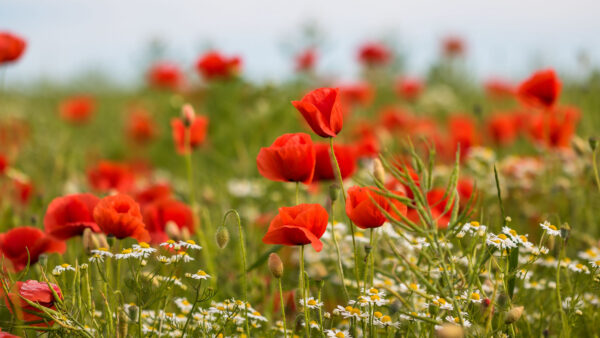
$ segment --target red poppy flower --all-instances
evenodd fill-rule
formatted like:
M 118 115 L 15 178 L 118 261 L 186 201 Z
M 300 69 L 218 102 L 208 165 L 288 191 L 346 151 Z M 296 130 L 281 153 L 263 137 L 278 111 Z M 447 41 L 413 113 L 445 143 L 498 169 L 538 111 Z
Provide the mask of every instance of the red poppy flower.
M 564 107 L 555 109 L 549 112 L 541 112 L 531 116 L 528 130 L 531 137 L 537 142 L 552 148 L 566 148 L 570 146 L 571 139 L 574 134 L 581 115 L 578 109 L 574 107 Z
M 13 287 L 11 292 L 9 292 L 8 297 L 4 297 L 5 302 L 9 310 L 13 314 L 13 307 L 14 307 L 20 319 L 26 322 L 37 322 L 42 321 L 42 323 L 31 323 L 32 326 L 50 326 L 54 323 L 42 315 L 43 311 L 36 308 L 25 301 L 25 299 L 40 306 L 50 309 L 56 310 L 55 304 L 56 300 L 52 291 L 49 286 L 50 285 L 61 301 L 64 298 L 58 285 L 52 283 L 40 282 L 33 280 L 28 280 L 25 282 L 17 281 Z
M 21 338 L 18 336 L 14 335 L 7 332 L 3 332 L 1 328 L 0 329 L 0 338 Z
M 113 235 L 120 239 L 128 237 L 132 237 L 139 241 L 148 242 L 150 239 L 150 235 L 145 227 L 139 205 L 130 196 L 123 194 L 119 194 L 105 197 L 97 204 L 93 212 L 94 219 L 101 230 L 108 235 Z
M 259 173 L 266 178 L 274 181 L 291 182 L 301 182 L 308 185 L 312 182 L 315 169 L 315 148 L 309 135 L 304 133 L 296 133 L 294 134 L 285 134 L 277 138 L 270 147 L 265 147 L 261 148 L 256 160 Z
M 95 232 L 101 231 L 93 219 L 93 211 L 100 199 L 92 194 L 85 193 L 83 194 L 76 194 L 55 198 L 48 206 L 44 219 L 44 226 L 47 233 L 58 239 L 65 240 L 75 236 L 81 235 L 86 228 L 90 228 Z
M 160 61 L 162 62 L 155 63 L 150 69 L 148 73 L 148 80 L 151 86 L 158 88 L 171 90 L 175 91 L 181 88 L 184 81 L 184 77 L 180 69 L 176 64 L 170 62 L 164 61 Z
M 385 65 L 391 61 L 392 54 L 388 47 L 381 43 L 374 42 L 372 43 L 367 43 L 363 45 L 359 48 L 358 56 L 358 60 L 362 63 L 368 66 L 379 65 Z
M 107 192 L 111 190 L 115 190 L 121 192 L 125 192 L 129 191 L 133 188 L 135 176 L 128 166 L 120 163 L 105 161 L 101 161 L 94 167 L 88 169 L 87 176 L 89 185 L 95 190 L 103 192 Z
M 206 139 L 207 129 L 209 121 L 207 117 L 199 115 L 196 115 L 189 127 L 186 127 L 183 120 L 179 118 L 175 118 L 171 120 L 172 132 L 176 149 L 179 154 L 186 154 L 190 149 L 194 149 L 204 144 Z
M 378 188 L 374 187 L 361 187 L 355 186 L 348 189 L 348 196 L 345 208 L 346 213 L 355 225 L 363 229 L 375 228 L 383 225 L 387 219 L 385 215 L 379 209 L 377 205 L 390 214 L 396 219 L 400 217 L 391 206 L 393 204 L 402 215 L 406 215 L 407 207 L 403 204 L 396 200 L 390 199 L 380 194 Z M 396 191 L 395 193 L 401 195 L 405 195 Z
M 327 227 L 329 214 L 320 204 L 301 204 L 293 207 L 283 207 L 279 208 L 279 213 L 271 222 L 267 232 L 263 238 L 263 243 L 268 244 L 286 245 L 290 246 L 311 244 L 317 252 L 321 251 L 323 245 L 320 239 Z
M 498 145 L 505 146 L 510 144 L 514 142 L 518 135 L 518 127 L 517 122 L 514 115 L 505 113 L 497 113 L 492 115 L 487 119 L 486 124 L 488 134 L 494 143 Z
M 151 185 L 143 189 L 138 191 L 135 195 L 135 200 L 139 203 L 142 210 L 147 205 L 158 200 L 168 198 L 172 196 L 172 190 L 169 184 L 163 183 Z
M 129 139 L 138 144 L 145 144 L 151 141 L 155 137 L 157 133 L 157 129 L 154 122 L 152 118 L 147 111 L 137 108 L 139 109 L 132 110 L 129 115 L 126 127 L 126 133 Z
M 448 226 L 452 212 L 453 206 L 450 206 L 448 211 L 444 212 L 448 201 L 448 196 L 444 197 L 446 191 L 442 188 L 434 188 L 427 193 L 426 198 L 429 206 L 431 210 L 432 218 L 436 221 L 438 229 L 446 229 Z M 408 210 L 407 216 L 410 220 L 418 224 L 420 221 L 420 217 L 418 213 L 415 209 Z
M 13 266 L 14 270 L 19 271 L 23 269 L 27 264 L 29 259 L 29 264 L 34 264 L 38 261 L 41 254 L 54 252 L 59 253 L 64 253 L 66 249 L 65 243 L 53 238 L 39 229 L 29 226 L 24 226 L 12 229 L 4 233 L 0 234 L 0 252 L 6 259 L 10 260 Z
M 410 101 L 414 100 L 422 93 L 424 86 L 421 80 L 415 78 L 411 78 L 407 77 L 401 79 L 397 82 L 396 89 L 397 94 L 403 98 Z
M 295 108 L 302 114 L 306 121 L 315 133 L 322 137 L 335 137 L 341 131 L 343 123 L 343 118 L 340 100 L 339 89 L 327 88 L 319 88 L 307 94 L 299 101 L 291 101 Z
M 6 157 L 2 154 L 0 152 L 0 175 L 3 175 L 5 171 L 8 166 L 8 161 Z
M 401 131 L 409 129 L 414 118 L 410 113 L 404 110 L 393 107 L 385 107 L 380 111 L 379 116 L 380 114 L 379 122 L 383 127 L 389 131 Z
M 442 42 L 442 47 L 444 55 L 448 57 L 454 57 L 461 56 L 465 53 L 466 49 L 466 45 L 462 38 L 455 36 L 449 36 L 444 38 Z
M 469 116 L 463 115 L 452 115 L 448 121 L 449 139 L 449 146 L 446 153 L 446 157 L 453 159 L 460 145 L 460 152 L 461 159 L 468 154 L 470 148 L 479 144 L 480 140 L 479 132 L 474 119 Z
M 308 48 L 296 56 L 295 61 L 296 65 L 295 69 L 299 72 L 308 72 L 312 71 L 315 67 L 317 59 L 317 54 L 315 48 Z
M 315 144 L 315 150 L 316 156 L 314 181 L 335 180 L 335 174 L 330 156 L 330 146 L 326 143 L 320 142 Z M 354 147 L 348 145 L 334 144 L 334 150 L 340 169 L 342 180 L 352 176 L 356 169 L 356 156 Z
M 525 104 L 534 107 L 546 109 L 552 108 L 557 101 L 561 90 L 561 83 L 553 69 L 539 70 L 533 74 L 519 85 L 517 92 L 518 98 Z
M 0 32 L 0 65 L 16 61 L 21 57 L 27 45 L 25 41 L 20 37 L 11 33 L 7 32 Z
M 13 195 L 14 199 L 18 204 L 23 205 L 27 205 L 29 202 L 34 192 L 34 187 L 32 182 L 27 180 L 19 179 L 12 179 L 13 187 Z
M 196 64 L 197 71 L 207 80 L 210 80 L 220 78 L 229 78 L 238 74 L 241 67 L 241 59 L 238 57 L 226 57 L 218 52 L 214 51 L 210 51 L 199 58 Z
M 193 215 L 191 209 L 185 204 L 173 199 L 169 198 L 158 200 L 146 206 L 143 211 L 143 217 L 146 228 L 150 234 L 152 243 L 162 243 L 169 239 L 165 231 L 166 226 L 168 222 L 172 222 L 176 224 L 179 229 L 186 228 L 188 229 L 190 233 L 194 233 Z
M 59 107 L 60 116 L 66 121 L 75 124 L 81 124 L 85 123 L 90 119 L 94 112 L 95 108 L 95 100 L 91 96 L 85 95 L 81 95 L 79 96 L 75 96 L 62 101 Z
M 374 89 L 369 83 L 365 82 L 356 82 L 354 83 L 346 83 L 339 85 L 340 95 L 342 104 L 346 106 L 351 106 L 359 104 L 364 106 L 368 106 L 372 101 L 374 97 Z
M 499 78 L 491 78 L 484 83 L 485 93 L 492 98 L 500 99 L 503 98 L 512 97 L 515 93 L 515 89 L 513 85 L 507 81 Z

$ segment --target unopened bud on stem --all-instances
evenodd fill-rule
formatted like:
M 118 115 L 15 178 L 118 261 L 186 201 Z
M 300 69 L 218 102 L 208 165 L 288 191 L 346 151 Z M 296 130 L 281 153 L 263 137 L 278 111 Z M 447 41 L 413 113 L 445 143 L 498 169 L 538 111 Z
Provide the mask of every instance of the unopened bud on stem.
M 215 234 L 217 244 L 220 249 L 222 249 L 226 247 L 229 241 L 230 236 L 227 228 L 223 226 L 221 226 L 217 229 L 216 236 Z
M 268 262 L 268 266 L 270 271 L 275 278 L 281 278 L 283 274 L 283 264 L 279 256 L 275 253 L 271 253 L 269 256 Z
M 373 165 L 373 175 L 378 182 L 384 183 L 385 181 L 385 171 L 383 166 L 381 160 L 377 158 L 377 159 L 374 160 Z
M 508 311 L 505 317 L 505 323 L 507 324 L 511 324 L 519 320 L 522 315 L 524 310 L 524 306 L 513 307 L 510 311 Z

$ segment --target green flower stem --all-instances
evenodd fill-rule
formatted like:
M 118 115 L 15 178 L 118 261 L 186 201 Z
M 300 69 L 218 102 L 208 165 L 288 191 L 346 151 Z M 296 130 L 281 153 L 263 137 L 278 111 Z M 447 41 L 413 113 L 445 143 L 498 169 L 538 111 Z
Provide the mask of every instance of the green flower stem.
M 284 337 L 287 337 L 287 328 L 285 311 L 285 307 L 283 297 L 282 285 L 281 278 L 278 278 L 278 282 L 280 298 L 280 303 L 282 316 L 282 320 L 284 329 Z
M 305 278 L 304 257 L 304 245 L 301 245 L 300 262 L 300 272 L 299 281 L 301 289 L 301 294 L 303 298 L 303 308 L 305 323 L 305 336 L 310 337 L 309 329 L 308 310 L 306 300 L 306 286 L 304 278 Z
M 332 161 L 335 166 L 335 171 L 338 182 L 339 182 L 344 202 L 345 205 L 346 201 L 346 195 L 341 174 L 341 172 L 337 158 L 334 151 L 333 138 L 329 138 L 330 144 L 330 154 Z M 354 271 L 357 287 L 358 292 L 360 293 L 360 277 L 358 267 L 358 256 L 355 237 L 355 231 L 353 223 L 348 216 L 348 220 L 351 232 L 353 246 L 354 258 L 355 267 L 354 265 Z
M 345 284 L 345 280 L 342 261 L 341 260 L 341 255 L 338 242 L 336 236 L 334 228 L 335 228 L 335 222 L 334 211 L 333 213 L 335 201 L 332 200 L 331 209 L 332 210 L 331 215 L 332 219 L 331 224 L 331 232 L 333 240 L 337 255 L 338 265 L 338 271 L 341 282 L 343 289 L 346 303 L 349 299 L 349 294 Z

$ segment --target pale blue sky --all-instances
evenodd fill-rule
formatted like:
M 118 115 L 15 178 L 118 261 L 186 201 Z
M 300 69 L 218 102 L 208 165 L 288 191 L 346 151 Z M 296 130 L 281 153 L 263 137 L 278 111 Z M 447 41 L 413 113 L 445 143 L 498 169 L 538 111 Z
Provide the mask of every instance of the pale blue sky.
M 469 43 L 468 63 L 480 78 L 499 73 L 517 78 L 537 66 L 553 66 L 566 71 L 577 71 L 576 57 L 579 51 L 586 50 L 595 64 L 600 64 L 600 19 L 600 0 L 554 0 L 463 0 L 443 1 L 423 0 L 401 1 L 299 0 L 216 0 L 210 1 L 104 0 L 100 1 L 68 0 L 0 0 L 0 28 L 20 33 L 28 39 L 29 49 L 21 61 L 8 69 L 7 80 L 9 84 L 28 83 L 42 76 L 65 81 L 86 69 L 103 69 L 109 71 L 116 81 L 132 84 L 139 80 L 144 47 L 153 36 L 168 41 L 171 58 L 190 68 L 200 51 L 209 43 L 229 53 L 241 54 L 244 59 L 245 74 L 254 79 L 276 79 L 289 75 L 291 70 L 290 60 L 281 47 L 283 40 L 298 35 L 298 28 L 308 20 L 317 20 L 327 36 L 328 46 L 319 68 L 325 72 L 349 77 L 356 73 L 355 48 L 363 41 L 384 36 L 393 38 L 401 43 L 408 55 L 408 72 L 420 74 L 437 55 L 439 39 L 448 33 L 461 34 Z

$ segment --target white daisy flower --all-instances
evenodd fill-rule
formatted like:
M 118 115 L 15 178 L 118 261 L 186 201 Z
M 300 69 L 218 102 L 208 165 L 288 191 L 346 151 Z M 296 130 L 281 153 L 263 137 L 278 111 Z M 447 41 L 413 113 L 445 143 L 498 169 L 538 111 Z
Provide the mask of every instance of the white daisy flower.
M 127 249 L 123 249 L 121 252 L 121 253 L 114 255 L 115 259 L 123 259 L 134 258 L 138 258 L 142 256 L 142 253 L 134 251 L 133 249 L 129 248 Z
M 437 297 L 432 303 L 437 306 L 441 309 L 448 310 L 453 310 L 453 305 L 445 300 L 445 299 L 441 297 Z
M 306 306 L 311 309 L 318 309 L 323 306 L 323 302 L 319 302 L 312 297 L 308 297 L 310 298 L 306 299 Z M 299 304 L 303 307 L 305 303 L 304 299 L 300 299 L 302 300 L 299 300 Z
M 469 301 L 473 303 L 481 303 L 483 300 L 479 291 L 475 290 L 469 295 L 467 295 L 467 291 L 464 292 L 461 298 Z
M 193 274 L 187 273 L 186 272 L 186 277 L 187 277 L 199 280 L 205 280 L 211 278 L 211 276 L 206 273 L 206 272 L 202 270 L 197 270 L 199 271 Z
M 185 298 L 184 297 L 174 298 L 174 302 L 179 309 L 184 313 L 189 313 L 192 309 L 193 305 Z
M 134 252 L 139 253 L 141 257 L 145 258 L 149 257 L 152 253 L 156 252 L 156 249 L 151 247 L 148 243 L 144 242 L 140 242 L 137 244 L 132 245 L 132 248 Z
M 167 240 L 167 241 L 160 244 L 161 247 L 165 247 L 169 249 L 180 250 L 181 247 L 179 243 L 178 243 L 173 240 Z
M 191 240 L 186 240 L 188 241 L 179 241 L 177 244 L 181 247 L 189 249 L 197 250 L 201 250 L 202 248 L 202 247 L 196 244 L 195 241 Z
M 325 330 L 325 334 L 326 333 L 328 338 L 350 338 L 352 337 L 349 332 L 348 330 L 339 330 L 335 328 L 330 329 L 332 330 Z
M 52 272 L 53 275 L 57 276 L 68 270 L 73 271 L 75 271 L 75 268 L 69 264 L 65 263 L 57 266 L 56 265 Z
M 95 255 L 99 255 L 103 257 L 113 257 L 113 255 L 109 250 L 108 248 L 102 247 L 94 250 L 91 250 L 91 253 Z
M 585 265 L 584 265 L 580 263 L 574 262 L 570 264 L 569 263 L 568 268 L 571 270 L 575 272 L 579 272 L 581 273 L 588 274 L 590 273 L 589 268 Z
M 556 228 L 557 227 L 549 223 L 551 222 L 546 221 L 545 222 L 540 224 L 540 227 L 544 229 L 549 236 L 561 236 L 561 234 L 560 230 Z
M 489 245 L 493 246 L 501 250 L 512 248 L 515 248 L 517 245 L 513 240 L 504 234 L 497 234 L 499 235 L 490 234 L 490 236 L 486 239 L 486 243 Z

